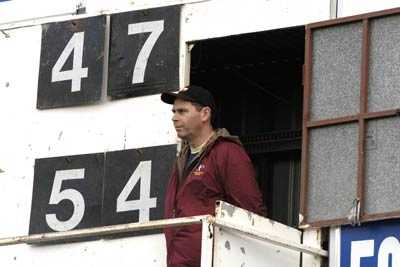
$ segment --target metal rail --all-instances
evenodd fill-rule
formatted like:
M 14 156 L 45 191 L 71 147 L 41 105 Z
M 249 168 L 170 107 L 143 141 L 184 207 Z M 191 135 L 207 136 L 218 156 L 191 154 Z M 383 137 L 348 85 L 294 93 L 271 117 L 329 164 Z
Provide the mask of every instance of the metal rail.
M 328 252 L 325 250 L 293 242 L 262 232 L 251 229 L 216 218 L 210 215 L 203 215 L 201 216 L 197 216 L 159 220 L 142 223 L 132 223 L 83 229 L 61 232 L 38 234 L 5 238 L 0 238 L 0 246 L 14 245 L 23 243 L 32 244 L 37 244 L 63 240 L 69 240 L 73 239 L 97 236 L 101 236 L 139 231 L 143 230 L 160 229 L 164 228 L 206 223 L 212 225 L 247 234 L 252 237 L 276 245 L 297 251 L 317 256 L 328 257 Z
M 158 229 L 196 224 L 200 224 L 204 221 L 211 221 L 212 216 L 208 215 L 201 216 L 197 216 L 170 219 L 158 220 L 142 223 L 132 223 L 108 226 L 97 227 L 84 229 L 50 233 L 38 234 L 5 238 L 0 238 L 0 246 L 4 246 L 25 243 L 33 244 L 44 243 L 54 241 L 67 240 L 95 236 L 99 236 L 123 233 L 145 230 Z

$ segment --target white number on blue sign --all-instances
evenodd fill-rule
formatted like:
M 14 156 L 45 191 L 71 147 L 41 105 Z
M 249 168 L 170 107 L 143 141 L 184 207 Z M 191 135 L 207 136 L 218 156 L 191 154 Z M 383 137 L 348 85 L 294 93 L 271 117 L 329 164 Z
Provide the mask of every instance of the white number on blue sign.
M 392 236 L 389 236 L 383 240 L 379 246 L 378 255 L 377 267 L 389 267 L 389 258 L 391 255 L 392 261 L 391 267 L 400 266 L 400 243 L 398 239 Z M 372 238 L 371 240 L 353 241 L 351 243 L 351 267 L 361 267 L 361 259 L 367 257 L 374 257 L 374 241 Z

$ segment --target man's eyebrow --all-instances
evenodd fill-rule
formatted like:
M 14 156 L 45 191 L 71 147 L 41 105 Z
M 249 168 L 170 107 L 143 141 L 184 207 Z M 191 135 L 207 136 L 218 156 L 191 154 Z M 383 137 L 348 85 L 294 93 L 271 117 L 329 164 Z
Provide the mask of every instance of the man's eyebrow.
M 172 108 L 172 112 L 179 111 L 177 112 L 181 112 L 187 110 L 187 109 L 183 107 L 179 107 L 177 108 Z

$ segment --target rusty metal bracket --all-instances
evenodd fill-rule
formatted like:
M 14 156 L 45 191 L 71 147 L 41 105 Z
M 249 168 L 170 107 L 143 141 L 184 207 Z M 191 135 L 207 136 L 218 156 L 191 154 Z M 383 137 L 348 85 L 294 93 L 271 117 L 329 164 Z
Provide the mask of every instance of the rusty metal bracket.
M 353 203 L 349 213 L 348 217 L 347 217 L 349 221 L 350 221 L 352 226 L 358 226 L 361 224 L 360 221 L 360 200 L 357 198 L 353 200 Z

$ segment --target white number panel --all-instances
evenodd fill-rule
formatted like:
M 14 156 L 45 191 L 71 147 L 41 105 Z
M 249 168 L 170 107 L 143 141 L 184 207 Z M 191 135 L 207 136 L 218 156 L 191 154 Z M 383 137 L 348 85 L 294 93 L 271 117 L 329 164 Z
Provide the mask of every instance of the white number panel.
M 107 225 L 137 222 L 145 222 L 163 218 L 165 190 L 170 175 L 170 171 L 176 154 L 176 145 L 165 145 L 160 146 L 93 154 L 37 159 L 35 163 L 35 170 L 31 214 L 29 234 L 33 234 L 58 231 L 62 231 Z M 139 235 L 151 233 L 147 232 L 134 235 Z
M 104 154 L 93 154 L 37 159 L 35 162 L 35 170 L 29 233 L 32 234 L 57 231 L 63 231 L 98 226 L 101 218 L 101 207 L 102 185 L 104 174 Z
M 101 95 L 104 52 L 105 28 L 105 16 L 98 16 L 84 19 L 52 23 L 42 25 L 42 40 L 37 103 L 37 108 L 40 109 L 88 104 L 100 100 Z
M 179 45 L 180 23 L 180 6 L 170 6 L 166 7 L 144 10 L 115 14 L 111 16 L 111 41 L 108 77 L 108 95 L 117 98 L 129 96 L 136 96 L 153 94 L 169 90 L 171 91 L 179 89 Z
M 103 224 L 109 225 L 133 222 L 145 222 L 151 220 L 163 219 L 165 191 L 169 177 L 171 168 L 176 154 L 176 145 L 161 146 L 111 152 L 106 154 L 106 169 L 104 190 Z

